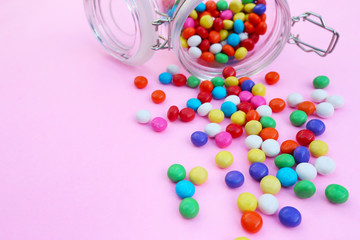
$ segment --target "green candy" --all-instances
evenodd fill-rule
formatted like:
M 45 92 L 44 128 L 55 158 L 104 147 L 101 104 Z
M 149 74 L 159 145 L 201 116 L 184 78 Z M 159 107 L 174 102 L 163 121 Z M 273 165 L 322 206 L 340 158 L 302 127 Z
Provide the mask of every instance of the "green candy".
M 348 200 L 349 196 L 349 194 L 348 190 L 344 187 L 340 185 L 336 184 L 329 184 L 325 190 L 325 194 L 328 200 L 333 203 L 338 204 L 344 203 Z
M 224 64 L 228 62 L 229 58 L 226 54 L 222 53 L 217 53 L 215 56 L 215 60 L 219 63 L 220 63 Z
M 213 77 L 215 78 L 211 79 L 211 81 L 214 87 L 220 86 L 221 88 L 224 84 L 224 80 L 220 77 Z
M 191 219 L 197 216 L 197 215 L 199 211 L 199 207 L 198 203 L 195 199 L 191 198 L 186 198 L 182 200 L 179 206 L 179 211 L 180 213 L 184 218 Z
M 191 88 L 196 88 L 198 87 L 200 83 L 200 79 L 197 78 L 193 76 L 190 76 L 187 80 L 187 85 Z
M 307 120 L 307 115 L 304 111 L 298 110 L 294 111 L 293 111 L 290 116 L 290 122 L 295 126 L 302 126 Z
M 294 157 L 290 154 L 280 154 L 280 155 L 276 157 L 274 161 L 276 166 L 280 169 L 281 168 L 287 167 L 291 168 L 295 163 L 295 161 Z
M 221 11 L 226 10 L 228 8 L 228 4 L 227 1 L 223 0 L 219 0 L 221 1 L 218 1 L 216 5 L 218 10 Z
M 326 76 L 320 76 L 316 77 L 313 81 L 313 86 L 317 89 L 322 89 L 328 86 L 330 81 L 329 82 L 329 78 Z
M 310 181 L 306 180 L 302 180 L 297 183 L 294 188 L 295 195 L 300 198 L 308 198 L 312 197 L 315 193 L 316 192 L 316 188 L 314 184 Z
M 261 123 L 263 128 L 276 128 L 276 123 L 274 119 L 270 117 L 266 116 L 262 116 L 264 117 L 261 117 L 260 122 Z
M 242 0 L 242 3 L 245 4 L 252 3 L 254 1 L 252 0 Z
M 185 169 L 182 165 L 178 164 L 172 164 L 168 169 L 167 174 L 169 179 L 173 182 L 178 182 L 182 180 L 186 177 L 186 171 Z

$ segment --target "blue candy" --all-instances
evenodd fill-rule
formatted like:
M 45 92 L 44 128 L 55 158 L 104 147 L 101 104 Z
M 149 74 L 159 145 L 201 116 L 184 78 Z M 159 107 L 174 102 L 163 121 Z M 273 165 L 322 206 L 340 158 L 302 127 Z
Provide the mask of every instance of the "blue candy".
M 241 172 L 237 171 L 231 171 L 227 173 L 225 177 L 225 182 L 228 187 L 233 188 L 237 188 L 242 186 L 244 182 L 244 176 Z
M 266 11 L 266 5 L 262 4 L 260 4 L 256 5 L 253 9 L 253 13 L 254 13 L 260 16 L 261 15 L 265 13 Z
M 200 147 L 204 145 L 208 142 L 208 135 L 206 133 L 199 131 L 194 132 L 191 136 L 191 141 L 195 146 Z
M 220 86 L 215 87 L 212 91 L 212 94 L 213 98 L 218 100 L 221 99 L 225 98 L 227 94 L 227 92 L 225 88 Z
M 193 196 L 195 192 L 195 188 L 194 184 L 189 181 L 185 180 L 182 180 L 178 182 L 175 187 L 176 194 L 181 198 L 186 198 L 191 197 Z
M 325 132 L 326 128 L 325 124 L 321 120 L 317 119 L 311 119 L 306 125 L 306 129 L 307 129 L 313 132 L 315 135 L 316 136 L 322 135 Z
M 276 175 L 276 176 L 280 182 L 282 186 L 287 187 L 293 186 L 296 182 L 297 182 L 298 178 L 296 171 L 291 168 L 287 167 L 286 167 L 279 169 Z
M 235 20 L 234 23 L 233 27 L 235 32 L 239 34 L 243 32 L 245 28 L 244 23 L 242 20 L 238 19 L 239 20 Z
M 282 224 L 287 227 L 294 227 L 298 226 L 301 222 L 302 219 L 301 214 L 296 208 L 288 206 L 286 206 L 279 211 L 279 219 Z
M 171 74 L 167 72 L 163 72 L 165 73 L 162 73 L 159 75 L 159 79 L 160 83 L 165 84 L 170 84 L 172 80 L 172 78 L 173 78 Z
M 230 46 L 235 47 L 240 43 L 240 38 L 238 34 L 234 33 L 233 33 L 229 35 L 227 39 L 227 42 Z
M 299 163 L 308 162 L 309 162 L 310 158 L 310 154 L 309 149 L 303 146 L 300 146 L 296 148 L 295 149 L 293 153 L 294 159 L 295 157 L 295 162 L 299 164 Z
M 251 165 L 249 169 L 249 173 L 252 178 L 257 181 L 261 181 L 262 178 L 268 175 L 268 170 L 267 166 L 263 163 L 260 162 L 256 162 L 252 164 Z
M 202 104 L 200 100 L 196 98 L 192 98 L 188 100 L 187 103 L 187 107 L 192 109 L 196 112 L 197 110 L 201 105 Z
M 206 9 L 206 5 L 204 3 L 200 3 L 195 9 L 197 12 L 201 12 L 200 13 L 205 11 Z
M 251 92 L 252 89 L 255 84 L 252 80 L 245 80 L 241 85 L 241 90 L 243 91 L 247 91 Z
M 225 117 L 231 117 L 231 115 L 237 111 L 237 106 L 232 102 L 224 102 L 221 106 L 221 111 L 224 113 Z

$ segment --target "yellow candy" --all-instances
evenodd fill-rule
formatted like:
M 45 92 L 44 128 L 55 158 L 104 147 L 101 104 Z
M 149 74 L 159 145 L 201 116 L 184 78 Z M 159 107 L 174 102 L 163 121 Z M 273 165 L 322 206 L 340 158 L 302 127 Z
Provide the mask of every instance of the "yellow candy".
M 246 14 L 245 17 L 245 21 L 248 21 L 249 14 Z
M 192 183 L 196 185 L 200 185 L 204 183 L 205 183 L 208 178 L 208 172 L 203 167 L 199 166 L 195 167 L 189 172 L 189 179 Z
M 234 21 L 239 19 L 243 21 L 244 23 L 245 19 L 245 14 L 242 12 L 238 12 L 240 13 L 236 13 L 233 17 L 233 19 Z
M 244 6 L 244 10 L 246 13 L 250 13 L 254 10 L 252 9 L 257 5 L 253 3 L 249 3 Z
M 260 162 L 263 163 L 265 161 L 266 157 L 265 153 L 262 150 L 258 149 L 252 149 L 248 152 L 247 157 L 250 163 Z
M 229 36 L 229 32 L 227 30 L 223 29 L 219 31 L 221 41 L 225 40 Z
M 266 89 L 264 85 L 260 83 L 256 84 L 255 84 L 252 89 L 252 93 L 254 96 L 257 95 L 264 97 L 266 93 Z
M 213 25 L 213 18 L 211 16 L 207 15 L 204 15 L 206 16 L 201 17 L 200 21 L 200 25 L 205 28 L 208 29 L 210 29 Z
M 262 124 L 258 121 L 256 120 L 252 120 L 248 122 L 247 122 L 245 126 L 245 131 L 247 134 L 248 135 L 257 135 L 261 132 L 262 128 Z
M 231 1 L 229 5 L 229 9 L 234 13 L 238 13 L 239 12 L 243 9 L 243 5 L 242 2 L 241 2 L 238 0 L 235 0 Z
M 328 152 L 329 150 L 328 145 L 323 141 L 319 140 L 315 140 L 310 143 L 309 148 L 310 153 L 315 157 L 325 156 Z
M 235 239 L 233 240 L 251 240 L 249 238 L 245 237 L 239 237 Z
M 255 211 L 257 207 L 257 198 L 252 194 L 247 192 L 243 192 L 245 193 L 240 194 L 237 200 L 237 204 L 239 209 L 243 212 L 248 211 Z
M 183 48 L 188 48 L 187 40 L 181 36 L 180 37 L 180 41 Z
M 227 168 L 231 166 L 233 162 L 233 156 L 230 152 L 226 151 L 222 151 L 218 153 L 215 158 L 215 161 L 218 166 L 218 167 L 223 168 Z
M 226 78 L 224 82 L 225 86 L 227 87 L 231 86 L 235 86 L 239 85 L 239 82 L 237 78 L 233 76 L 229 76 L 231 77 Z
M 223 28 L 227 30 L 229 30 L 233 28 L 233 26 L 234 22 L 231 20 L 223 20 Z
M 190 13 L 189 17 L 190 17 L 195 20 L 198 18 L 198 14 L 196 10 L 195 9 Z
M 280 191 L 281 187 L 281 183 L 280 182 L 275 176 L 267 175 L 260 181 L 260 187 L 263 192 L 263 193 L 267 193 L 275 195 L 276 194 Z
M 232 114 L 230 120 L 231 118 L 231 122 L 242 126 L 245 124 L 246 120 L 246 114 L 242 111 L 238 111 Z
M 224 113 L 220 110 L 218 109 L 214 109 L 209 112 L 208 117 L 210 121 L 210 122 L 217 123 L 221 123 L 224 119 Z
M 245 58 L 247 54 L 248 51 L 247 50 L 245 47 L 241 47 L 239 48 L 235 51 L 235 55 L 234 56 L 237 60 L 241 60 Z

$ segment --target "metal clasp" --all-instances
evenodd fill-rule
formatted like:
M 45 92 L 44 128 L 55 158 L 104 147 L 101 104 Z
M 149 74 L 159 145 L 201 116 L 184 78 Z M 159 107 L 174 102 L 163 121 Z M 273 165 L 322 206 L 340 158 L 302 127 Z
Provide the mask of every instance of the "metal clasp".
M 156 11 L 157 14 L 161 17 L 152 21 L 152 25 L 156 26 L 155 27 L 155 31 L 158 31 L 160 25 L 167 23 L 168 25 L 168 33 L 169 31 L 168 37 L 165 37 L 161 35 L 159 35 L 156 41 L 156 45 L 155 43 L 152 47 L 153 50 L 168 49 L 170 49 L 171 48 L 169 38 L 171 29 L 170 24 L 172 20 L 170 16 L 167 14 Z
M 298 22 L 301 20 L 310 22 L 324 29 L 333 33 L 330 43 L 327 49 L 325 50 L 304 42 L 300 39 L 300 35 L 298 33 L 296 36 L 290 32 L 290 36 L 288 40 L 288 43 L 293 44 L 295 44 L 303 50 L 303 51 L 308 52 L 314 52 L 318 54 L 319 56 L 324 57 L 331 53 L 334 49 L 339 39 L 339 33 L 335 30 L 327 26 L 326 25 L 322 17 L 318 14 L 311 12 L 307 12 L 298 16 L 292 17 L 292 26 L 293 26 Z M 313 17 L 312 16 L 317 18 L 319 21 L 314 20 L 309 17 Z

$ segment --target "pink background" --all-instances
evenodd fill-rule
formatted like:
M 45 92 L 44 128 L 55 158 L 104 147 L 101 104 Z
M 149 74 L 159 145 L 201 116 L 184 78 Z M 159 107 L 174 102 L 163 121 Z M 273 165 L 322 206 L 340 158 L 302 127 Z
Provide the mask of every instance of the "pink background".
M 282 189 L 277 196 L 282 207 L 288 205 L 297 207 L 302 212 L 303 222 L 297 229 L 284 228 L 275 216 L 263 216 L 264 228 L 256 235 L 245 233 L 240 224 L 241 214 L 236 205 L 236 197 L 245 190 L 260 197 L 261 193 L 258 183 L 249 178 L 244 136 L 237 140 L 227 149 L 235 155 L 235 161 L 231 168 L 223 171 L 215 166 L 214 157 L 219 150 L 212 141 L 202 148 L 194 148 L 188 138 L 194 130 L 201 130 L 208 121 L 197 117 L 196 121 L 186 124 L 181 122 L 171 123 L 165 133 L 155 133 L 149 127 L 137 124 L 134 117 L 137 110 L 148 109 L 156 116 L 166 116 L 167 107 L 174 104 L 183 107 L 188 98 L 196 96 L 196 90 L 159 85 L 157 75 L 163 71 L 168 63 L 178 63 L 173 53 L 165 51 L 157 52 L 151 61 L 140 67 L 134 68 L 126 66 L 107 55 L 93 35 L 85 18 L 81 1 L 40 0 L 28 1 L 4 1 L 0 2 L 1 37 L 0 44 L 0 240 L 119 239 L 191 239 L 226 240 L 245 235 L 251 239 L 293 239 L 358 239 L 360 218 L 358 139 L 359 129 L 359 85 L 358 80 L 360 35 L 357 28 L 359 3 L 352 0 L 341 3 L 335 0 L 301 1 L 289 1 L 293 14 L 299 14 L 307 10 L 321 13 L 329 25 L 335 27 L 341 34 L 339 45 L 333 54 L 326 58 L 304 53 L 296 47 L 288 45 L 274 63 L 266 70 L 253 78 L 257 82 L 262 82 L 265 71 L 276 70 L 281 74 L 281 80 L 277 85 L 268 87 L 267 100 L 276 97 L 284 98 L 291 92 L 298 91 L 308 99 L 312 90 L 311 80 L 320 73 L 331 77 L 331 84 L 326 90 L 330 93 L 345 96 L 346 106 L 326 121 L 328 131 L 318 139 L 326 140 L 330 148 L 329 155 L 336 160 L 337 166 L 335 173 L 329 176 L 319 176 L 314 180 L 318 191 L 312 199 L 302 200 L 295 197 L 292 189 Z M 200 214 L 194 220 L 185 220 L 178 213 L 179 200 L 174 191 L 175 185 L 168 180 L 166 174 L 168 166 L 174 163 L 182 163 L 188 171 L 199 164 L 208 170 L 209 178 L 205 184 L 196 188 L 195 197 L 200 205 Z M 325 188 L 330 182 L 345 185 L 350 193 L 350 200 L 344 205 L 331 205 L 324 196 Z M 294 137 L 299 128 L 289 125 L 288 116 L 292 110 L 288 109 L 281 114 L 274 114 L 280 134 L 280 142 Z M 227 172 L 235 169 L 244 172 L 246 182 L 240 189 L 230 190 L 225 186 L 224 177 Z M 164 89 L 167 94 L 166 102 L 159 106 L 150 102 L 150 93 L 156 89 Z M 132 80 L 137 75 L 145 75 L 151 81 L 145 90 L 134 89 Z M 276 174 L 273 159 L 267 159 L 271 173 Z

